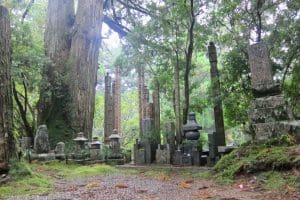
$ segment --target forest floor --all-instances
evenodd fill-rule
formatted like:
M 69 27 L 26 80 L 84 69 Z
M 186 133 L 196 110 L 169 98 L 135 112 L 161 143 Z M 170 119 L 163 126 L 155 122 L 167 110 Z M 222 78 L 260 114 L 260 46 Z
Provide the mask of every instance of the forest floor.
M 288 188 L 282 184 L 280 187 L 269 188 L 264 186 L 268 184 L 255 175 L 240 177 L 231 183 L 223 184 L 217 183 L 211 176 L 209 168 L 202 168 L 159 166 L 144 166 L 139 167 L 129 166 L 125 166 L 113 167 L 104 165 L 82 166 L 68 166 L 68 168 L 62 167 L 62 164 L 46 165 L 35 164 L 32 169 L 33 173 L 50 181 L 49 185 L 45 183 L 41 184 L 36 180 L 32 182 L 28 181 L 26 188 L 20 193 L 12 191 L 4 199 L 52 199 L 71 200 L 75 199 L 124 200 L 130 199 L 153 200 L 183 200 L 206 199 L 229 200 L 246 200 L 291 199 L 300 199 L 300 190 L 293 188 Z M 22 187 L 21 184 L 19 186 L 12 183 L 11 187 Z M 45 187 L 40 190 L 34 187 Z M 7 192 L 8 188 L 2 190 Z

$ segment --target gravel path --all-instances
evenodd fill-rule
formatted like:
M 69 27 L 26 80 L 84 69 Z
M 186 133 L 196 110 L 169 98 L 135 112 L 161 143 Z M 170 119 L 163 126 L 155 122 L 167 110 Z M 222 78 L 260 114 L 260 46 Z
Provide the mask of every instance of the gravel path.
M 118 175 L 100 176 L 70 181 L 62 180 L 57 180 L 56 185 L 56 189 L 53 193 L 42 196 L 13 197 L 9 199 L 18 199 L 55 200 L 85 200 L 89 199 L 110 200 L 178 200 L 211 199 L 230 200 L 244 199 L 247 200 L 254 200 L 265 199 L 263 193 L 259 192 L 249 191 L 233 186 L 219 186 L 210 181 L 202 180 L 186 180 L 175 177 L 165 177 L 155 178 L 147 177 L 141 174 L 142 175 Z

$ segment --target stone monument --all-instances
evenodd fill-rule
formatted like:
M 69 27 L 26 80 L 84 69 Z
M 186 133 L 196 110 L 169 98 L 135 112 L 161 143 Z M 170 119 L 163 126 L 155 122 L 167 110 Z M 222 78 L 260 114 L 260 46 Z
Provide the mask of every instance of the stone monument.
M 34 140 L 34 149 L 35 153 L 39 154 L 44 153 L 48 153 L 50 151 L 50 147 L 48 134 L 48 130 L 46 125 L 40 125 L 37 130 Z
M 55 153 L 55 158 L 59 160 L 64 160 L 66 158 L 65 153 L 65 143 L 61 142 L 58 142 L 56 146 L 54 151 Z
M 294 132 L 295 126 L 297 127 L 297 122 L 296 124 L 290 123 L 293 118 L 292 112 L 280 90 L 279 84 L 276 84 L 273 80 L 273 76 L 271 62 L 268 49 L 264 43 L 261 42 L 251 45 L 248 50 L 250 67 L 251 73 L 251 85 L 252 89 L 255 99 L 251 103 L 249 113 L 250 125 L 250 129 L 253 134 L 254 138 L 260 141 L 265 141 L 272 137 L 280 135 Z M 298 127 L 298 133 L 292 133 L 299 136 L 300 132 Z

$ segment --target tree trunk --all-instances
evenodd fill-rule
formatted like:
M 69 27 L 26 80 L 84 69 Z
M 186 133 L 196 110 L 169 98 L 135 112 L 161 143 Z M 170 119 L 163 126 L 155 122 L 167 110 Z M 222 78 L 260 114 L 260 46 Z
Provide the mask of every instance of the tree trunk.
M 96 79 L 98 66 L 98 58 L 101 39 L 101 33 L 103 9 L 103 0 L 79 0 L 78 3 L 76 17 L 74 17 L 74 4 L 73 0 L 50 0 L 48 6 L 48 18 L 45 35 L 45 45 L 46 53 L 50 58 L 52 63 L 44 67 L 43 78 L 43 82 L 41 86 L 41 95 L 39 105 L 39 123 L 46 123 L 49 129 L 50 135 L 50 141 L 52 145 L 60 140 L 67 141 L 74 137 L 74 133 L 79 132 L 84 132 L 85 136 L 91 139 L 93 123 L 94 108 Z
M 78 0 L 78 8 L 75 21 L 75 32 L 72 38 L 72 41 L 68 65 L 70 72 L 69 80 L 71 84 L 70 87 L 73 115 L 74 119 L 73 127 L 78 131 L 84 132 L 85 136 L 91 138 L 92 133 L 95 102 L 95 88 L 97 79 L 97 75 L 99 51 L 101 40 L 102 19 L 103 13 L 103 0 Z
M 69 56 L 71 45 L 71 32 L 74 22 L 74 4 L 73 0 L 48 0 L 47 20 L 45 34 L 45 54 L 50 58 L 51 63 L 45 65 L 42 74 L 42 82 L 40 88 L 40 96 L 38 108 L 38 125 L 42 124 L 46 124 L 49 130 L 50 140 L 51 145 L 53 145 L 60 141 L 68 141 L 73 137 L 74 131 L 72 128 L 72 117 L 70 114 L 70 84 L 66 78 L 68 73 L 66 64 Z
M 225 135 L 224 124 L 223 113 L 221 97 L 220 83 L 219 78 L 219 74 L 217 66 L 217 57 L 215 45 L 211 41 L 208 47 L 209 59 L 211 67 L 210 69 L 212 89 L 213 103 L 214 109 L 215 127 L 217 136 L 217 142 L 216 142 L 218 146 L 224 146 L 225 144 Z
M 194 32 L 193 34 L 195 22 L 194 6 L 193 1 L 195 0 L 190 0 L 190 18 L 188 32 L 188 43 L 185 57 L 186 57 L 185 71 L 184 78 L 184 88 L 185 102 L 183 110 L 183 124 L 186 124 L 189 111 L 190 99 L 190 94 L 189 79 L 192 62 L 192 58 L 194 46 Z
M 12 129 L 12 108 L 11 77 L 10 73 L 11 61 L 11 55 L 10 48 L 11 50 L 10 41 L 11 31 L 8 10 L 4 7 L 0 5 L 0 173 L 8 171 L 8 158 L 14 154 L 14 144 L 12 132 L 11 127 Z
M 177 145 L 181 144 L 182 140 L 182 131 L 181 127 L 182 127 L 181 121 L 181 117 L 180 112 L 181 112 L 180 99 L 180 87 L 179 80 L 180 82 L 179 75 L 179 56 L 177 50 L 176 53 L 176 61 L 174 69 L 174 93 L 175 111 L 175 123 L 176 135 L 176 139 Z

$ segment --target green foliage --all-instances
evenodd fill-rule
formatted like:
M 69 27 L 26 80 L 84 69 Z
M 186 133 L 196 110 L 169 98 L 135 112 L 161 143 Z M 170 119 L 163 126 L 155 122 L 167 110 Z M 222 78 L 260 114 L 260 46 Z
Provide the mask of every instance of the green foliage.
M 13 160 L 11 161 L 10 162 L 10 169 L 9 174 L 13 177 L 17 179 L 20 178 L 27 176 L 33 175 L 31 174 L 33 173 L 28 163 L 27 163 L 23 161 Z

